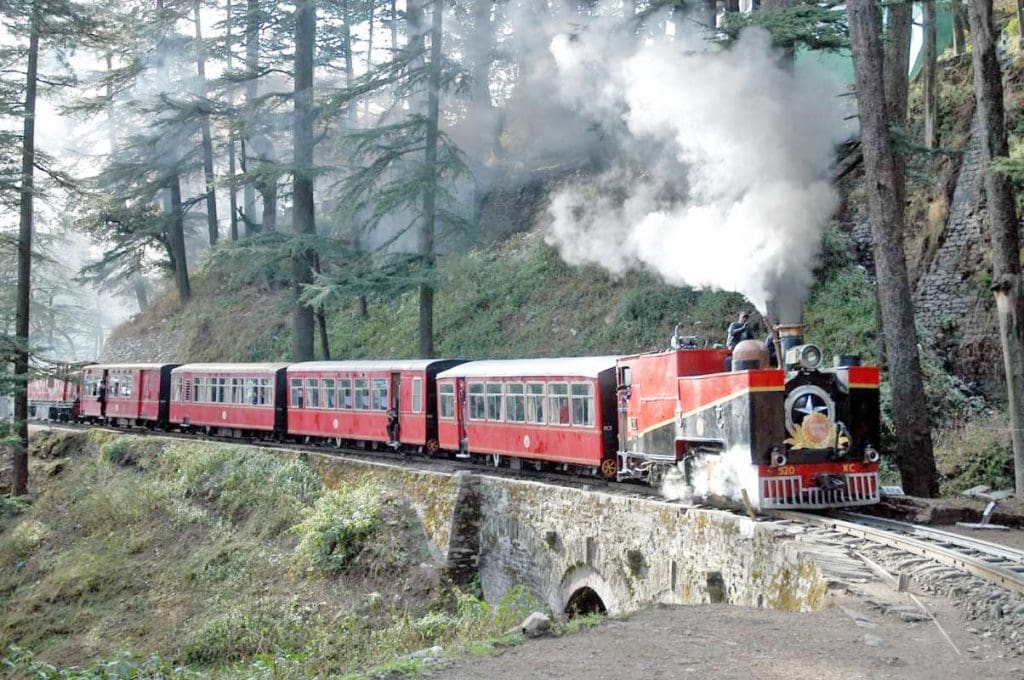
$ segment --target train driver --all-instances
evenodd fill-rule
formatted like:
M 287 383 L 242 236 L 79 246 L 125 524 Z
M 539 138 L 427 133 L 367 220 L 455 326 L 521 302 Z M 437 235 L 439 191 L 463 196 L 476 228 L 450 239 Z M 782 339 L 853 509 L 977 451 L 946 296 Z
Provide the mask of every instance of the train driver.
M 749 317 L 749 312 L 744 310 L 740 314 L 737 321 L 731 323 L 728 328 L 727 332 L 726 345 L 728 349 L 733 349 L 735 345 L 744 340 L 754 339 L 754 335 L 748 325 Z

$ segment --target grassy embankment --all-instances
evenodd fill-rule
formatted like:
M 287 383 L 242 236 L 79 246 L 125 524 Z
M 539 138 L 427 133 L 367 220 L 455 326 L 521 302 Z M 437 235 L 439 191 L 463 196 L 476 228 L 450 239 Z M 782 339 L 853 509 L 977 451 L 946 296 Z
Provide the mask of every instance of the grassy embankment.
M 413 652 L 441 645 L 446 653 L 481 652 L 520 641 L 519 633 L 509 633 L 536 604 L 522 592 L 493 605 L 446 585 L 430 555 L 419 519 L 399 494 L 378 482 L 348 483 L 328 490 L 302 459 L 237 446 L 203 443 L 167 443 L 95 433 L 42 437 L 34 444 L 32 501 L 0 499 L 0 656 L 5 675 L 44 678 L 140 677 L 366 677 L 383 672 L 412 673 L 426 663 Z

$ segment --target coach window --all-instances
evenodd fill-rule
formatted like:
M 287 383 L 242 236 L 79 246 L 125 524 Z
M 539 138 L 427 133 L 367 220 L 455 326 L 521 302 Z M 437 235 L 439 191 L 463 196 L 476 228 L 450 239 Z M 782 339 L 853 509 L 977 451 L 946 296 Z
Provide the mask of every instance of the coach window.
M 440 417 L 445 418 L 455 418 L 455 388 L 453 383 L 443 383 L 439 385 L 440 401 Z
M 422 378 L 413 378 L 412 383 L 412 410 L 414 413 L 418 413 L 422 412 Z
M 545 387 L 543 383 L 527 383 L 526 407 L 527 411 L 527 422 L 544 424 L 545 420 L 544 398 L 545 392 Z
M 271 394 L 271 382 L 269 378 L 259 380 L 259 394 L 258 403 L 261 405 L 266 405 L 271 404 L 272 399 Z
M 181 376 L 177 376 L 172 378 L 172 401 L 181 401 Z
M 329 409 L 336 409 L 337 405 L 337 394 L 335 388 L 335 379 L 324 379 L 322 382 L 322 391 L 323 407 Z
M 122 397 L 127 398 L 132 396 L 133 389 L 133 385 L 134 381 L 132 375 L 125 375 L 122 381 L 121 389 L 121 393 Z
M 548 385 L 549 393 L 549 420 L 550 424 L 568 425 L 570 421 L 568 390 L 568 384 L 564 383 L 552 383 Z
M 469 410 L 469 416 L 470 420 L 484 420 L 486 412 L 485 395 L 484 383 L 470 383 L 468 388 Z
M 486 390 L 487 412 L 487 419 L 493 421 L 502 421 L 502 394 L 503 392 L 501 383 L 486 383 Z
M 229 402 L 233 404 L 241 404 L 245 403 L 244 396 L 244 379 L 240 378 L 231 378 L 230 383 Z
M 388 380 L 381 378 L 376 378 L 372 380 L 372 402 L 374 410 L 387 411 L 389 407 L 387 395 L 388 389 Z
M 320 408 L 319 381 L 320 380 L 313 378 L 306 380 L 306 389 L 305 396 L 307 408 Z
M 258 391 L 258 381 L 254 378 L 245 378 L 245 395 L 244 404 L 256 406 L 259 402 Z
M 571 411 L 572 425 L 579 426 L 590 427 L 595 424 L 594 413 L 594 395 L 592 383 L 573 383 L 571 386 Z
M 359 410 L 370 410 L 370 394 L 369 379 L 355 379 L 355 408 Z
M 303 404 L 303 399 L 302 388 L 303 384 L 302 379 L 295 378 L 291 380 L 291 394 L 290 405 L 294 408 L 302 408 Z
M 525 422 L 526 418 L 526 413 L 524 392 L 525 386 L 521 383 L 508 383 L 504 385 L 505 393 L 505 417 L 508 422 Z
M 194 402 L 200 402 L 204 401 L 203 388 L 203 378 L 199 377 L 195 377 L 193 380 L 192 391 L 192 398 Z
M 343 409 L 353 409 L 353 400 L 352 381 L 348 379 L 342 379 L 340 382 L 340 391 L 341 397 L 340 402 Z

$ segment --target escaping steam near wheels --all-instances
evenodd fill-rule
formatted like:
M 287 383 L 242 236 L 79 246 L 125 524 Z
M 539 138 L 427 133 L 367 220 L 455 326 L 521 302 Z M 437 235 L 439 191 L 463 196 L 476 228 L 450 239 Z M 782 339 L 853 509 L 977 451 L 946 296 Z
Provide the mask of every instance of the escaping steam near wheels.
M 596 264 L 617 275 L 646 267 L 671 284 L 722 289 L 742 293 L 763 312 L 774 299 L 781 321 L 797 320 L 819 255 L 821 231 L 837 207 L 838 197 L 828 178 L 836 144 L 845 137 L 843 100 L 835 96 L 842 90 L 821 68 L 803 61 L 788 65 L 762 29 L 748 29 L 730 48 L 719 48 L 693 35 L 680 41 L 661 41 L 638 46 L 635 40 L 617 40 L 610 32 L 598 30 L 554 37 L 549 46 L 557 66 L 559 96 L 614 139 L 617 153 L 600 176 L 564 184 L 551 199 L 548 240 L 569 264 Z

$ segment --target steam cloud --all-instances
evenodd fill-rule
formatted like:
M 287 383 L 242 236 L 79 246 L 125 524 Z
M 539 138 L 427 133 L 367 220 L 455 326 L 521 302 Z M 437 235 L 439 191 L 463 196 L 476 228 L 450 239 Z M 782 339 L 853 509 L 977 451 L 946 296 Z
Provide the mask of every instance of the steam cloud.
M 762 312 L 773 299 L 782 322 L 797 320 L 820 250 L 820 231 L 837 207 L 837 194 L 827 178 L 836 145 L 844 135 L 843 108 L 834 94 L 840 89 L 817 69 L 799 64 L 790 70 L 781 65 L 765 31 L 750 28 L 728 49 L 719 49 L 695 38 L 636 46 L 636 41 L 609 40 L 608 32 L 593 29 L 576 36 L 558 35 L 549 46 L 558 67 L 561 98 L 618 139 L 618 158 L 599 177 L 567 183 L 554 194 L 549 209 L 552 222 L 547 238 L 570 264 L 597 264 L 618 275 L 632 269 L 648 267 L 670 284 L 724 289 L 744 293 Z M 621 45 L 619 55 L 609 44 Z
M 736 445 L 718 455 L 706 456 L 695 462 L 691 474 L 691 485 L 680 475 L 666 475 L 660 490 L 662 496 L 668 500 L 681 500 L 687 503 L 698 502 L 713 494 L 737 503 L 744 503 L 743 490 L 747 489 L 751 503 L 757 503 L 757 491 L 759 479 L 757 469 L 751 462 L 749 446 Z

